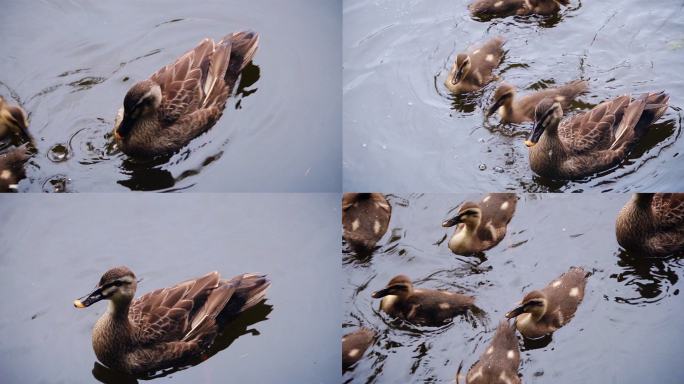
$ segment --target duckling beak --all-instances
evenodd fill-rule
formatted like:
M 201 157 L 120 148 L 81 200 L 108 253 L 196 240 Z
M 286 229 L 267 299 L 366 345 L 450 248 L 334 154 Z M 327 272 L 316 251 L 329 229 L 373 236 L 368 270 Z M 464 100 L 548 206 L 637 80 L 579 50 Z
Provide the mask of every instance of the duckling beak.
M 462 71 L 460 70 L 458 70 L 455 74 L 453 78 L 452 79 L 452 85 L 457 85 L 460 80 L 462 76 Z
M 495 113 L 497 111 L 501 104 L 501 100 L 496 100 L 490 107 L 487 111 L 486 116 L 488 117 Z
M 451 227 L 460 224 L 462 221 L 462 215 L 458 214 L 457 215 L 448 220 L 444 221 L 442 224 L 443 227 Z
M 89 306 L 103 299 L 102 291 L 100 287 L 96 287 L 93 291 L 87 295 L 81 298 L 74 301 L 74 306 L 78 308 L 84 308 Z
M 506 313 L 505 316 L 507 318 L 513 318 L 525 313 L 524 307 L 525 306 L 521 304 L 512 310 Z
M 390 293 L 389 288 L 385 288 L 372 293 L 372 298 L 381 298 L 390 295 Z

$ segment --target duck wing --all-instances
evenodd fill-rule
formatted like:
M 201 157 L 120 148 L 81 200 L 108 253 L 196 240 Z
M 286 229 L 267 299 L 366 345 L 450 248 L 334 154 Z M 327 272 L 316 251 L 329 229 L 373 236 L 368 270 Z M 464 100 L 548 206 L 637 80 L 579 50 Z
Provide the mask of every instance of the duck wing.
M 653 199 L 652 206 L 658 225 L 659 229 L 669 229 L 679 227 L 684 224 L 684 193 L 665 193 L 663 194 L 656 194 Z

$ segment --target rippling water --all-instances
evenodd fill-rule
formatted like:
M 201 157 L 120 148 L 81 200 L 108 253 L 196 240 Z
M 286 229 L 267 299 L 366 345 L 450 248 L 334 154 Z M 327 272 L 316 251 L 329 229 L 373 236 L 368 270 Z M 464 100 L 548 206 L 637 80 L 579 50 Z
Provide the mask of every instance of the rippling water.
M 2 1 L 0 19 L 3 55 L 0 59 L 0 92 L 10 103 L 21 104 L 29 115 L 30 130 L 37 140 L 39 153 L 29 162 L 26 179 L 19 184 L 19 191 L 74 192 L 144 190 L 165 190 L 267 192 L 292 191 L 335 192 L 341 189 L 341 103 L 339 65 L 341 61 L 341 9 L 338 1 L 298 1 L 276 2 L 260 0 L 227 3 L 223 1 L 205 2 L 169 1 L 128 2 L 112 1 L 46 1 L 36 2 Z M 230 32 L 249 27 L 260 34 L 260 48 L 252 64 L 247 67 L 234 97 L 229 99 L 222 117 L 212 129 L 195 139 L 178 154 L 151 162 L 132 161 L 116 147 L 111 133 L 116 115 L 129 88 L 177 58 L 207 37 L 217 41 Z M 9 147 L 9 142 L 0 143 L 0 152 Z
M 684 313 L 684 300 L 681 294 L 684 262 L 681 258 L 644 259 L 621 250 L 615 238 L 615 222 L 618 212 L 631 196 L 623 194 L 593 195 L 561 195 L 527 194 L 521 196 L 505 239 L 491 250 L 469 257 L 454 255 L 447 246 L 454 229 L 440 227 L 465 201 L 478 201 L 484 196 L 431 194 L 426 195 L 387 195 L 392 207 L 392 218 L 387 232 L 372 255 L 360 257 L 345 247 L 343 261 L 344 335 L 362 325 L 372 329 L 378 334 L 363 359 L 342 377 L 344 383 L 453 382 L 459 373 L 458 383 L 464 383 L 466 374 L 490 342 L 497 324 L 529 291 L 542 288 L 573 266 L 582 267 L 590 272 L 584 298 L 573 319 L 543 343 L 522 342 L 520 374 L 524 383 L 677 383 L 684 375 L 678 350 L 684 339 L 681 318 Z M 408 274 L 417 288 L 446 289 L 476 296 L 475 310 L 440 328 L 418 327 L 388 317 L 379 310 L 380 301 L 371 298 L 371 293 L 383 287 L 397 274 Z
M 136 296 L 217 270 L 225 279 L 247 272 L 267 273 L 272 282 L 265 301 L 241 314 L 216 341 L 208 353 L 209 360 L 195 359 L 177 369 L 164 373 L 164 382 L 187 383 L 334 383 L 340 380 L 340 230 L 340 195 L 252 194 L 125 195 L 89 194 L 66 196 L 22 195 L 0 196 L 0 289 L 3 293 L 0 323 L 0 383 L 136 383 L 136 378 L 109 370 L 98 363 L 92 348 L 91 337 L 92 329 L 107 307 L 107 303 L 97 303 L 85 309 L 74 308 L 73 301 L 91 291 L 107 269 L 122 265 L 129 267 L 140 281 Z
M 368 1 L 350 0 L 344 2 L 344 118 L 344 188 L 348 191 L 368 190 L 394 192 L 514 191 L 673 191 L 682 190 L 684 173 L 683 147 L 679 141 L 683 121 L 680 108 L 684 105 L 684 17 L 680 0 L 659 1 L 656 8 L 643 1 L 575 1 L 557 15 L 501 18 L 488 21 L 470 18 L 467 8 L 469 1 L 434 0 L 390 1 Z M 571 113 L 585 111 L 605 100 L 627 93 L 636 96 L 645 92 L 663 89 L 671 94 L 670 109 L 653 127 L 645 139 L 619 167 L 581 181 L 557 182 L 536 176 L 530 169 L 524 139 L 531 129 L 531 123 L 503 126 L 496 115 L 486 120 L 484 113 L 497 86 L 496 81 L 472 95 L 456 97 L 450 94 L 443 85 L 457 54 L 473 44 L 481 44 L 499 34 L 505 37 L 505 56 L 496 74 L 517 88 L 519 97 L 532 91 L 582 78 L 589 83 L 589 91 L 574 103 Z

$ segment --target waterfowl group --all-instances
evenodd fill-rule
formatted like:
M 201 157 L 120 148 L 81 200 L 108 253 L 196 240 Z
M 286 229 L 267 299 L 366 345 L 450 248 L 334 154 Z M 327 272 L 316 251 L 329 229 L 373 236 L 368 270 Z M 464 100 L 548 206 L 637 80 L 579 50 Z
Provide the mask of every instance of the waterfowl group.
M 503 36 L 499 35 L 483 45 L 470 54 L 464 53 L 459 53 L 451 70 L 445 81 L 445 85 L 449 91 L 458 94 L 472 92 L 481 89 L 492 80 L 492 71 L 499 66 L 500 61 L 503 54 Z
M 343 195 L 342 208 L 343 237 L 351 248 L 357 251 L 369 250 L 378 242 L 387 231 L 391 215 L 391 206 L 381 193 L 348 193 Z
M 569 109 L 572 101 L 579 95 L 587 91 L 587 82 L 579 80 L 557 87 L 549 88 L 529 94 L 515 101 L 516 88 L 508 84 L 501 84 L 494 93 L 493 103 L 487 111 L 487 116 L 491 115 L 496 111 L 504 123 L 515 123 L 530 122 L 534 121 L 535 113 L 535 108 L 542 99 L 547 98 L 553 99 L 559 103 L 563 110 Z
M 616 221 L 616 232 L 618 243 L 628 251 L 649 257 L 663 257 L 684 251 L 684 193 L 636 193 L 620 212 Z
M 363 327 L 347 335 L 342 338 L 342 366 L 343 370 L 346 370 L 362 358 L 365 352 L 372 343 L 375 333 L 367 328 Z
M 567 6 L 571 3 L 567 0 L 479 0 L 467 7 L 473 15 L 487 15 L 504 17 L 511 16 L 522 16 L 534 14 L 543 15 L 549 15 L 560 11 L 560 5 Z
M 443 222 L 442 227 L 450 227 L 458 225 L 448 244 L 449 248 L 455 253 L 461 255 L 468 255 L 486 250 L 495 246 L 505 237 L 507 226 L 514 214 L 517 202 L 517 195 L 513 193 L 501 194 L 494 193 L 486 195 L 479 204 L 474 202 L 467 202 L 460 208 L 455 216 Z
M 215 44 L 213 39 L 205 39 L 196 47 L 182 55 L 179 59 L 156 72 L 149 78 L 133 85 L 126 95 L 122 107 L 116 117 L 114 132 L 116 143 L 126 155 L 138 158 L 147 158 L 171 154 L 185 146 L 193 139 L 212 127 L 222 115 L 227 99 L 232 93 L 235 84 L 243 68 L 252 60 L 258 49 L 259 35 L 251 31 L 241 30 L 229 34 Z
M 172 287 L 157 289 L 134 300 L 138 280 L 131 270 L 125 267 L 117 267 L 106 272 L 92 292 L 73 303 L 77 308 L 84 308 L 102 300 L 109 300 L 108 309 L 94 326 L 92 340 L 93 348 L 98 359 L 109 368 L 130 374 L 141 374 L 155 371 L 175 365 L 204 351 L 222 330 L 242 312 L 262 301 L 271 283 L 265 275 L 250 273 L 239 275 L 229 280 L 222 280 L 216 270 L 202 277 L 185 281 Z

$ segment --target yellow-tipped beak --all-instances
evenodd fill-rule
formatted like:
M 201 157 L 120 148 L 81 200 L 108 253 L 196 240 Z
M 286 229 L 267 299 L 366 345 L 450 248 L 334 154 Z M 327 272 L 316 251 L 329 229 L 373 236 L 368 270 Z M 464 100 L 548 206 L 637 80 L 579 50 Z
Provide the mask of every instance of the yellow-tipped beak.
M 125 139 L 123 137 L 119 135 L 117 131 L 115 131 L 114 134 L 116 139 L 121 140 Z
M 80 300 L 75 300 L 74 302 L 74 306 L 78 308 L 85 308 L 85 304 L 84 306 Z
M 527 147 L 531 147 L 535 145 L 535 143 L 531 141 L 527 140 L 526 139 L 525 144 Z

